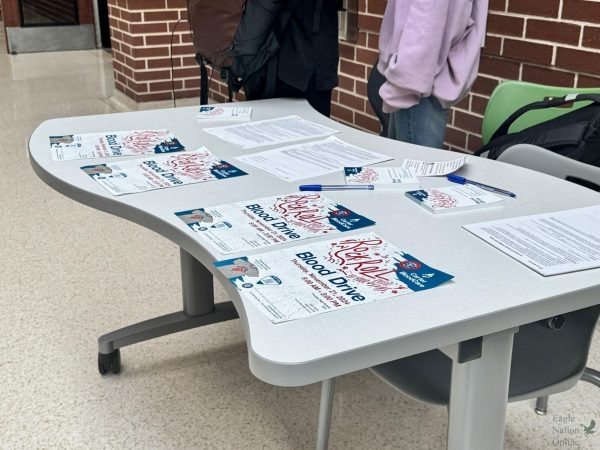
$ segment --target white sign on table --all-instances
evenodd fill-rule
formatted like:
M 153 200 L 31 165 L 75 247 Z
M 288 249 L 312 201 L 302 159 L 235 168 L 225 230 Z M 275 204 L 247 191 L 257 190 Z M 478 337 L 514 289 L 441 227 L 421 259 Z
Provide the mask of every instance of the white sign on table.
M 589 207 L 473 224 L 462 227 L 523 264 L 544 276 L 554 275 L 600 267 L 600 205 Z
M 307 139 L 324 137 L 340 132 L 329 127 L 315 123 L 294 115 L 259 121 L 252 121 L 247 123 L 217 127 L 203 128 L 204 131 L 221 139 L 239 146 L 245 149 L 249 149 L 261 146 L 281 144 Z
M 322 140 L 303 143 L 257 153 L 235 157 L 239 160 L 280 178 L 290 182 L 337 172 L 343 173 L 343 167 L 351 165 L 365 165 L 377 163 L 394 159 L 389 156 L 367 150 L 345 142 L 334 136 Z

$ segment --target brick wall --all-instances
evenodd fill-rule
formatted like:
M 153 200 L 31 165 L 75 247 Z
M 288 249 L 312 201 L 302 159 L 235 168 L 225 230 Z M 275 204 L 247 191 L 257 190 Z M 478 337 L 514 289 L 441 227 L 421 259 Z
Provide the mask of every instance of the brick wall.
M 600 24 L 600 2 L 596 0 L 490 0 L 487 35 L 481 58 L 480 73 L 470 94 L 452 110 L 446 136 L 446 146 L 452 150 L 472 152 L 481 145 L 480 133 L 482 116 L 490 93 L 501 80 L 511 79 L 565 86 L 600 86 Z M 109 0 L 116 87 L 130 97 L 139 102 L 171 99 L 171 55 L 173 55 L 175 93 L 177 98 L 198 96 L 198 69 L 194 60 L 188 24 L 184 21 L 176 22 L 186 17 L 186 0 Z M 377 56 L 378 33 L 387 0 L 359 0 L 359 33 L 357 43 L 340 42 L 340 83 L 333 96 L 332 117 L 338 120 L 378 134 L 379 124 L 369 105 L 366 94 L 366 80 L 371 67 Z M 215 75 L 211 82 L 211 97 L 220 102 L 226 101 L 226 88 Z
M 378 134 L 380 130 L 379 122 L 372 110 L 367 99 L 367 78 L 374 63 L 378 57 L 378 34 L 387 2 L 386 0 L 359 0 L 358 37 L 356 44 L 340 41 L 339 85 L 333 94 L 332 117 L 343 122 Z

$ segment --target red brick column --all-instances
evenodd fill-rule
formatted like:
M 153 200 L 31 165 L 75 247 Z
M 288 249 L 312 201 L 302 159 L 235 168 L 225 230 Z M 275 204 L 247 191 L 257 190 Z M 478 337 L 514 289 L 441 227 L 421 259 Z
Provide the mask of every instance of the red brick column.
M 116 88 L 130 98 L 138 102 L 142 102 L 173 99 L 173 89 L 177 98 L 198 96 L 199 80 L 199 73 L 194 54 L 187 18 L 186 0 L 108 0 L 115 83 Z

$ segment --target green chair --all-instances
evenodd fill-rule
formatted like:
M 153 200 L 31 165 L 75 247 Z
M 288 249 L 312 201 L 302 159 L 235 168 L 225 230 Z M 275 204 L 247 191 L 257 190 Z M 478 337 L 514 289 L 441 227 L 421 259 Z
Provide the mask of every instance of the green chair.
M 568 94 L 589 93 L 600 94 L 600 88 L 567 88 L 543 85 L 518 81 L 507 81 L 499 84 L 492 93 L 485 111 L 482 126 L 482 140 L 485 145 L 497 129 L 511 114 L 524 105 L 551 97 L 563 97 Z M 600 192 L 600 168 L 592 165 L 580 162 L 529 144 L 517 144 L 503 151 L 497 159 L 500 161 L 516 165 L 571 181 Z M 568 107 L 555 107 L 528 111 L 516 120 L 509 128 L 509 132 L 517 132 L 523 129 L 560 116 L 585 106 L 591 102 L 577 102 Z

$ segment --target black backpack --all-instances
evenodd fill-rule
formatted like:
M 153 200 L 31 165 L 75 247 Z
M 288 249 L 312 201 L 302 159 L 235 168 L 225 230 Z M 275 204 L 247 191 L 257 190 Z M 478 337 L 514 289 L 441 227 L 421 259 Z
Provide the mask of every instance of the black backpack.
M 510 146 L 521 143 L 533 144 L 564 156 L 589 164 L 600 167 L 600 94 L 588 94 L 584 93 L 557 98 L 550 98 L 523 106 L 506 119 L 493 134 L 488 143 L 475 152 L 476 157 L 487 152 L 487 158 L 495 159 Z M 593 103 L 550 120 L 543 122 L 514 133 L 508 133 L 509 128 L 513 122 L 528 111 L 552 107 L 557 107 L 581 101 L 589 101 Z
M 278 2 L 268 1 L 247 2 L 247 0 L 188 0 L 187 5 L 189 22 L 196 54 L 196 60 L 200 67 L 200 104 L 208 104 L 208 77 L 207 64 L 220 74 L 221 79 L 227 82 L 229 101 L 232 101 L 232 92 L 240 89 L 246 80 L 266 65 L 277 54 L 279 47 L 276 34 L 282 32 L 290 16 L 292 8 L 300 0 L 289 0 L 283 10 L 279 11 Z M 250 37 L 242 42 L 238 36 L 238 31 L 243 23 L 248 23 L 252 30 L 244 30 L 243 35 Z M 253 29 L 262 30 L 267 29 L 265 33 L 252 33 Z M 232 76 L 232 67 L 235 63 L 235 77 Z M 272 23 L 272 27 L 264 26 Z

